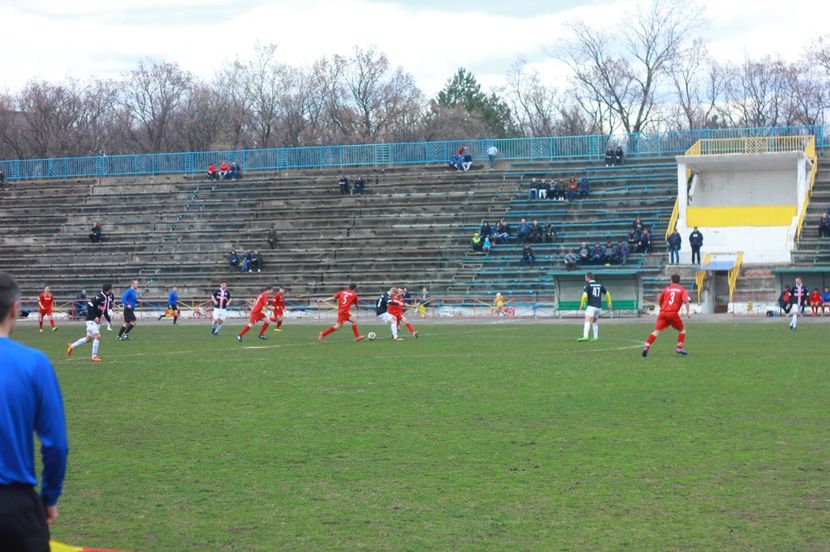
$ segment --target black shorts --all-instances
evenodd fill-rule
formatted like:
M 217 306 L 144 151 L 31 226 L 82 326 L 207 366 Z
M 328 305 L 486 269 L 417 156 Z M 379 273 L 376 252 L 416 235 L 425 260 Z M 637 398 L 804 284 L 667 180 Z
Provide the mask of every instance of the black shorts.
M 25 485 L 0 486 L 0 542 L 3 546 L 3 550 L 11 550 L 29 552 L 49 552 L 49 533 L 43 505 L 33 488 Z
M 124 319 L 126 323 L 132 323 L 136 321 L 136 317 L 133 308 L 125 308 L 124 311 Z

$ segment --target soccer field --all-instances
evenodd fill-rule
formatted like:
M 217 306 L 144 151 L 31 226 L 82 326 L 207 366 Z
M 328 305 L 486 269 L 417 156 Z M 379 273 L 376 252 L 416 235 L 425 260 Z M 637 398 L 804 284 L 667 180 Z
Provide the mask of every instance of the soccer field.
M 785 323 L 709 323 L 691 320 L 686 358 L 674 355 L 674 331 L 663 332 L 646 360 L 640 356 L 642 342 L 652 327 L 646 322 L 602 325 L 599 343 L 575 343 L 582 324 L 419 324 L 419 339 L 391 343 L 385 327 L 361 325 L 361 332 L 377 331 L 379 341 L 355 343 L 347 327 L 318 345 L 316 335 L 325 325 L 292 325 L 261 343 L 252 331 L 241 344 L 235 341 L 236 326 L 212 338 L 209 326 L 138 325 L 130 342 L 116 342 L 114 333 L 105 332 L 100 365 L 88 362 L 88 344 L 66 359 L 65 343 L 84 334 L 81 323 L 64 324 L 58 332 L 39 334 L 31 327 L 19 327 L 14 337 L 47 352 L 58 371 L 67 411 L 71 450 L 61 514 L 52 535 L 65 542 L 140 551 L 207 550 L 436 550 L 459 549 L 522 550 L 827 550 L 830 546 L 830 343 L 827 324 L 805 320 L 797 332 L 789 332 Z

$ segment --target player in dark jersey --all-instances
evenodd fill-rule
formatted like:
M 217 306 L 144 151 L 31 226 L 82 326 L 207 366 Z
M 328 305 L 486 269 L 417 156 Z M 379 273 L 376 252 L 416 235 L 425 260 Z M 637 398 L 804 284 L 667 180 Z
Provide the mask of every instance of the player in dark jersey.
M 232 303 L 231 294 L 227 287 L 227 281 L 222 281 L 219 288 L 214 291 L 212 296 L 213 310 L 213 320 L 212 335 L 218 335 L 227 316 L 227 307 Z
M 392 295 L 396 292 L 396 288 L 392 287 L 389 291 L 384 292 L 376 301 L 376 314 L 379 320 L 385 324 L 389 325 L 394 340 L 399 340 L 398 332 L 397 319 L 396 317 L 388 312 L 388 304 Z
M 589 330 L 593 329 L 593 336 L 592 341 L 598 341 L 598 320 L 602 312 L 602 297 L 605 296 L 607 303 L 608 310 L 612 309 L 612 302 L 611 295 L 602 284 L 595 281 L 593 273 L 589 272 L 585 275 L 586 284 L 584 288 L 580 303 L 580 309 L 585 307 L 585 315 L 583 329 L 583 336 L 577 339 L 578 342 L 584 342 L 589 341 Z
M 800 277 L 796 277 L 795 283 L 790 292 L 790 303 L 792 304 L 791 317 L 789 328 L 793 331 L 797 329 L 798 318 L 802 314 L 807 302 L 809 294 Z
M 104 283 L 101 291 L 88 301 L 86 323 L 87 329 L 86 336 L 73 343 L 67 345 L 67 355 L 71 356 L 75 348 L 88 342 L 92 341 L 92 354 L 91 358 L 92 362 L 99 362 L 102 360 L 97 355 L 101 339 L 100 326 L 101 321 L 106 318 L 112 306 L 112 299 L 113 295 L 111 291 L 112 287 L 111 283 Z

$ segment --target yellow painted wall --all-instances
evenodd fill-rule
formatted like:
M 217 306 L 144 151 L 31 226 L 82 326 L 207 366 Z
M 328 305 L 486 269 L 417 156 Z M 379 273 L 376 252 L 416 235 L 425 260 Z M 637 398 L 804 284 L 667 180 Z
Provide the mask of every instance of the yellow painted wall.
M 783 205 L 781 206 L 696 207 L 688 206 L 686 210 L 687 226 L 712 227 L 772 226 L 788 226 L 792 223 L 792 219 L 796 214 L 796 205 Z

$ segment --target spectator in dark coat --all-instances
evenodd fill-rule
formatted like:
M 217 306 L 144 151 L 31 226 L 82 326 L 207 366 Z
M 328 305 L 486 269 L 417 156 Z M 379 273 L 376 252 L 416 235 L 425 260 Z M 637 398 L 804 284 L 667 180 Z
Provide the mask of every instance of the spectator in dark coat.
M 641 233 L 640 239 L 638 245 L 638 251 L 647 254 L 649 250 L 651 243 L 651 238 L 648 229 L 644 229 L 642 235 Z
M 349 181 L 347 177 L 343 176 L 339 179 L 339 186 L 341 195 L 348 195 L 351 193 L 351 189 Z
M 604 249 L 597 241 L 591 249 L 590 257 L 589 262 L 592 264 L 599 264 L 603 263 Z
M 90 231 L 89 238 L 90 242 L 95 243 L 100 243 L 102 240 L 102 227 L 100 222 L 94 222 L 93 226 Z
M 496 238 L 499 243 L 506 243 L 510 238 L 510 227 L 503 218 L 497 225 L 495 234 Z
M 620 260 L 622 264 L 626 264 L 628 256 L 630 252 L 630 248 L 627 242 L 621 241 L 618 245 L 618 249 Z
M 279 241 L 277 232 L 274 224 L 272 224 L 267 235 L 267 239 L 270 249 L 274 249 Z
M 689 241 L 691 248 L 692 252 L 692 256 L 691 260 L 692 264 L 700 264 L 701 262 L 700 251 L 703 244 L 703 236 L 696 225 L 689 237 Z
M 528 234 L 527 241 L 531 243 L 538 243 L 542 241 L 544 232 L 543 227 L 537 222 L 539 221 L 534 221 L 529 229 Z
M 243 272 L 247 270 L 248 272 L 252 272 L 253 268 L 252 266 L 254 258 L 253 252 L 249 250 L 245 252 L 243 256 L 242 263 L 241 271 Z
M 676 228 L 669 236 L 667 239 L 668 246 L 670 254 L 670 264 L 679 264 L 679 251 L 681 247 L 682 243 L 682 238 Z
M 242 177 L 242 173 L 241 166 L 235 162 L 231 162 L 230 166 L 229 175 L 228 175 L 231 180 L 240 180 Z
M 610 241 L 608 241 L 604 249 L 603 256 L 603 261 L 608 264 L 618 261 L 618 249 L 616 245 Z
M 566 196 L 565 191 L 565 187 L 561 180 L 556 180 L 554 184 L 551 192 L 553 195 L 553 199 L 560 201 L 564 200 Z
M 1 168 L 0 170 L 0 186 L 1 188 L 4 184 L 5 180 L 5 174 L 3 170 Z
M 535 263 L 535 254 L 532 248 L 529 243 L 525 243 L 522 252 L 522 256 L 520 261 L 520 265 L 527 264 L 531 266 Z
M 251 271 L 255 270 L 260 273 L 263 265 L 263 256 L 259 250 L 254 250 L 252 256 L 250 267 L 251 267 Z
M 792 307 L 792 300 L 791 289 L 789 285 L 785 285 L 783 290 L 778 299 L 778 303 L 779 307 L 783 310 L 785 314 L 789 314 Z
M 818 233 L 820 238 L 830 236 L 830 216 L 825 212 L 820 219 L 818 227 Z
M 578 257 L 575 251 L 573 249 L 564 255 L 563 260 L 566 270 L 573 270 L 576 266 L 578 261 Z
M 582 198 L 588 197 L 590 193 L 590 183 L 586 175 L 583 175 L 580 179 L 578 185 L 578 196 Z
M 615 156 L 613 148 L 609 146 L 606 151 L 605 156 L 605 166 L 608 167 L 613 166 L 615 163 Z
M 623 163 L 623 159 L 624 155 L 623 150 L 620 145 L 618 146 L 615 152 L 615 165 L 622 165 Z
M 538 183 L 536 178 L 532 178 L 529 184 L 528 193 L 528 200 L 534 200 L 538 198 Z
M 544 226 L 544 241 L 549 242 L 555 242 L 557 238 L 557 234 L 554 226 L 552 223 L 548 223 L 548 224 Z
M 232 250 L 229 254 L 228 256 L 228 260 L 229 266 L 235 268 L 239 266 L 240 262 L 240 258 L 236 251 Z
M 641 233 L 635 228 L 631 228 L 628 233 L 627 242 L 630 248 L 633 249 L 637 247 L 639 243 Z
M 363 195 L 365 188 L 365 181 L 363 176 L 359 176 L 357 180 L 354 182 L 354 186 L 353 188 L 354 194 L 359 195 Z
M 486 220 L 482 219 L 480 228 L 479 233 L 480 237 L 483 239 L 487 237 L 491 237 L 493 234 L 492 230 L 489 224 Z

